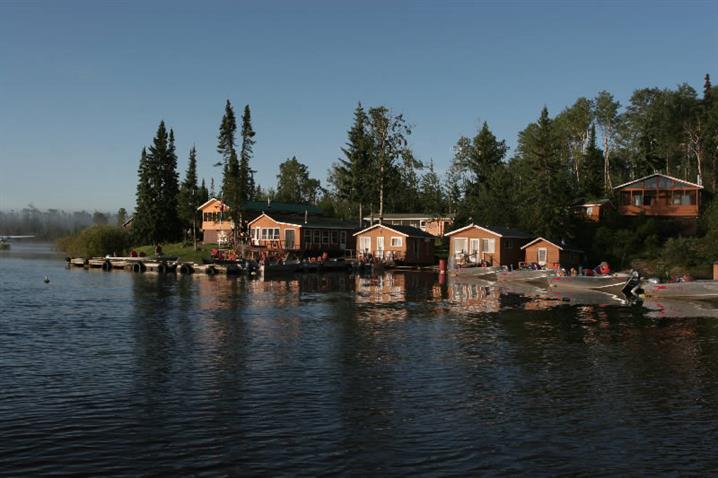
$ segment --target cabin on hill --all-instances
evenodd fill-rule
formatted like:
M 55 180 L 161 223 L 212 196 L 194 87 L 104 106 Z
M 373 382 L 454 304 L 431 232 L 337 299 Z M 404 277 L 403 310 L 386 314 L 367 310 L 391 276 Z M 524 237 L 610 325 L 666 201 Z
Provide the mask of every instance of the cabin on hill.
M 654 174 L 625 183 L 615 187 L 614 190 L 619 199 L 618 211 L 623 216 L 635 216 L 643 214 L 651 216 L 682 218 L 698 218 L 700 210 L 702 185 L 690 182 L 659 173 Z
M 354 233 L 358 246 L 357 255 L 369 256 L 381 259 L 390 260 L 400 264 L 421 266 L 434 264 L 434 236 L 415 227 L 403 225 L 376 224 Z
M 485 263 L 491 266 L 509 266 L 518 267 L 519 262 L 523 262 L 524 256 L 521 247 L 530 240 L 532 236 L 522 231 L 510 228 L 494 226 L 480 226 L 473 223 L 445 234 L 445 237 L 449 237 L 449 250 L 450 258 L 456 265 Z
M 446 231 L 454 223 L 454 218 L 452 215 L 440 216 L 433 216 L 429 214 L 419 213 L 394 213 L 392 214 L 384 214 L 381 223 L 389 225 L 406 226 L 411 226 L 432 235 L 436 237 L 442 237 Z M 365 216 L 362 220 L 370 226 L 381 222 L 378 216 Z
M 560 241 L 550 241 L 542 237 L 537 238 L 520 247 L 524 252 L 524 261 L 527 263 L 535 263 L 542 267 L 550 269 L 558 269 L 563 268 L 568 269 L 572 267 L 578 268 L 581 264 L 584 256 L 584 252 L 577 248 L 572 248 Z
M 289 214 L 273 214 L 263 213 L 248 223 L 251 245 L 272 252 L 294 251 L 306 254 L 314 252 L 320 255 L 326 252 L 334 256 L 343 255 L 348 251 L 354 250 L 355 241 L 352 235 L 355 229 L 354 225 L 329 218 L 317 216 Z
M 615 209 L 615 207 L 609 199 L 603 199 L 595 201 L 582 201 L 572 207 L 579 215 L 584 217 L 590 221 L 598 222 L 605 216 L 606 212 L 609 208 Z
M 220 200 L 216 198 L 211 198 L 197 208 L 202 212 L 201 230 L 204 234 L 204 243 L 213 243 L 222 244 L 231 239 L 234 226 L 230 216 L 230 208 Z M 248 201 L 243 204 L 243 220 L 251 221 L 265 212 L 270 213 L 305 215 L 313 217 L 322 215 L 322 211 L 317 206 L 267 201 Z

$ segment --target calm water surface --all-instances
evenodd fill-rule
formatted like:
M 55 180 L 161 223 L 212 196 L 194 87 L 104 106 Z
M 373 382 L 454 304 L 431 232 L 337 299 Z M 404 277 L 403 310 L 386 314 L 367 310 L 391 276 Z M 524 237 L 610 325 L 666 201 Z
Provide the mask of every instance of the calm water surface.
M 524 296 L 474 285 L 440 284 L 435 274 L 407 273 L 368 277 L 334 275 L 265 282 L 243 278 L 166 276 L 70 269 L 44 245 L 13 244 L 13 250 L 0 253 L 0 476 L 76 475 L 229 476 L 363 475 L 392 476 L 545 475 L 708 475 L 718 473 L 718 322 L 714 305 L 628 307 L 615 302 L 583 306 L 565 298 Z

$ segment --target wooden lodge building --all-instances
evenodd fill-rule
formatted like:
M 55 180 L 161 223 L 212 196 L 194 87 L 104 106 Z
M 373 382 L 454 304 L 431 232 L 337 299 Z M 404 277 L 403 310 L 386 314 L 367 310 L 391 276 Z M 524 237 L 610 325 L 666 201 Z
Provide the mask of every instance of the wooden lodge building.
M 598 222 L 602 220 L 608 209 L 615 209 L 615 207 L 609 199 L 601 199 L 601 200 L 585 202 L 581 202 L 573 206 L 573 210 L 590 221 Z
M 234 225 L 230 217 L 230 209 L 217 198 L 212 198 L 197 208 L 202 214 L 201 230 L 204 235 L 204 243 L 210 243 L 223 244 L 231 238 Z M 244 221 L 250 221 L 265 213 L 290 214 L 300 216 L 307 215 L 313 217 L 321 215 L 321 210 L 315 206 L 267 201 L 248 201 L 243 206 Z
M 357 256 L 371 257 L 393 261 L 400 264 L 421 266 L 426 265 L 431 265 L 435 263 L 434 247 L 435 237 L 427 232 L 411 226 L 387 224 L 375 224 L 353 234 L 357 245 Z
M 300 252 L 305 255 L 321 255 L 325 252 L 332 256 L 343 256 L 348 251 L 353 251 L 355 242 L 353 234 L 356 229 L 354 225 L 332 219 L 319 216 L 282 214 L 271 214 L 263 213 L 248 223 L 251 245 L 265 250 L 269 252 L 288 251 Z
M 505 227 L 481 226 L 472 224 L 445 234 L 449 239 L 449 259 L 458 265 L 462 264 L 486 262 L 489 266 L 509 266 L 518 267 L 519 263 L 524 261 L 522 246 L 531 240 L 532 236 L 522 231 Z
M 446 231 L 454 223 L 454 217 L 450 215 L 441 217 L 420 213 L 397 213 L 393 214 L 385 214 L 381 220 L 378 216 L 369 216 L 363 217 L 363 222 L 369 226 L 380 223 L 388 225 L 406 226 L 410 226 L 437 237 L 442 237 Z
M 584 256 L 583 250 L 570 247 L 557 241 L 550 241 L 542 237 L 538 237 L 521 247 L 524 254 L 524 262 L 531 264 L 535 263 L 542 267 L 549 269 L 558 269 L 563 268 L 568 269 L 572 267 L 578 268 L 582 263 Z
M 690 182 L 659 173 L 654 174 L 625 183 L 615 187 L 614 190 L 619 199 L 618 210 L 621 215 L 628 216 L 635 216 L 643 214 L 653 216 L 680 218 L 698 218 L 700 210 L 702 185 Z

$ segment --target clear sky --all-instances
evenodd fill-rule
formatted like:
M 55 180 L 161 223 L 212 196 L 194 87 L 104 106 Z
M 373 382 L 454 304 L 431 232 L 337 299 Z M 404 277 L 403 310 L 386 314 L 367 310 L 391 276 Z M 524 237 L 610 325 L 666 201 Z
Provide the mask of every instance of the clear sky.
M 184 176 L 190 146 L 197 145 L 201 178 L 221 180 L 215 141 L 226 98 L 231 100 L 239 117 L 244 104 L 251 104 L 257 142 L 252 167 L 257 170 L 256 180 L 264 187 L 274 186 L 279 163 L 293 155 L 309 166 L 312 175 L 325 182 L 327 169 L 338 158 L 358 100 L 366 106 L 385 105 L 404 116 L 414 127 L 410 141 L 419 160 L 433 160 L 440 171 L 447 169 L 457 137 L 472 134 L 485 119 L 498 137 L 515 146 L 517 133 L 537 117 L 545 104 L 553 116 L 581 96 L 591 97 L 604 88 L 625 104 L 634 89 L 644 87 L 671 88 L 684 81 L 701 92 L 705 72 L 718 81 L 718 1 L 637 2 L 591 1 L 558 2 L 386 1 L 183 2 L 135 1 L 0 1 L 0 210 L 26 207 L 101 210 L 133 209 L 137 167 L 141 148 L 150 143 L 161 118 L 176 131 L 180 176 Z

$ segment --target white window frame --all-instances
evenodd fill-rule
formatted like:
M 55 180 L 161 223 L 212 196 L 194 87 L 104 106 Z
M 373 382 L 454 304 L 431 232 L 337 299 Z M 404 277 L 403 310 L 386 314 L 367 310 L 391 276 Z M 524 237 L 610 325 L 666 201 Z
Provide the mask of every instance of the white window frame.
M 468 238 L 464 237 L 456 237 L 454 240 L 454 254 L 456 255 L 466 253 L 468 249 Z M 461 247 L 458 246 L 461 244 Z
M 371 253 L 371 237 L 367 236 L 363 236 L 359 238 L 360 248 L 360 252 L 365 253 Z
M 403 239 L 402 237 L 392 236 L 390 242 L 391 247 L 402 247 L 403 245 Z
M 488 254 L 493 254 L 496 252 L 495 243 L 496 243 L 495 239 L 491 238 L 482 238 L 481 241 L 481 251 Z
M 542 266 L 547 264 L 548 260 L 548 249 L 544 247 L 539 247 L 541 248 L 537 248 L 537 263 Z M 544 257 L 543 262 L 541 259 L 542 252 Z

